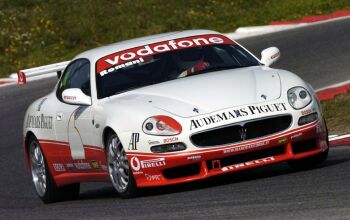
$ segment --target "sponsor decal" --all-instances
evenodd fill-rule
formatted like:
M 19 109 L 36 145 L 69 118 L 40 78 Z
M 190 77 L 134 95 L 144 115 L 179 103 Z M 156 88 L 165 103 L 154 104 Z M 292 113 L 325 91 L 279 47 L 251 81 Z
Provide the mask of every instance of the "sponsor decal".
M 291 140 L 297 139 L 301 137 L 303 134 L 304 133 L 299 133 L 291 136 Z
M 53 166 L 55 171 L 58 172 L 62 172 L 66 171 L 66 170 L 63 164 L 58 163 L 54 163 Z
M 283 144 L 287 142 L 288 142 L 288 138 L 284 137 L 286 138 L 279 139 L 278 142 L 279 144 Z
M 137 144 L 139 141 L 139 133 L 132 133 L 131 138 L 129 144 L 128 150 L 137 150 Z
M 39 111 L 41 111 L 41 108 L 43 104 L 47 99 L 47 97 L 46 97 L 42 99 L 38 105 L 36 110 Z
M 140 174 L 143 172 L 139 172 L 141 168 L 141 165 L 140 160 L 136 157 L 132 157 L 130 161 L 130 164 L 133 170 L 137 172 L 133 172 L 133 174 Z
M 76 170 L 75 166 L 71 163 L 67 163 L 66 165 L 67 169 L 71 171 L 75 171 Z
M 164 139 L 163 138 L 163 143 L 170 143 L 178 141 L 178 137 L 172 137 Z
M 76 97 L 74 96 L 65 96 L 67 95 L 63 96 L 63 99 L 68 101 L 69 100 L 76 100 Z
M 106 165 L 101 165 L 101 169 L 105 171 L 109 170 L 108 169 Z
M 96 161 L 92 161 L 91 160 L 90 165 L 93 169 L 101 169 L 101 168 L 98 162 Z
M 77 162 L 79 163 L 74 163 L 75 168 L 79 170 L 91 170 L 92 168 L 90 164 L 91 163 L 83 162 Z
M 123 64 L 118 65 L 107 69 L 108 70 L 104 70 L 100 72 L 100 75 L 103 76 L 110 73 L 115 71 L 119 69 L 127 68 L 136 64 L 143 63 L 144 61 L 144 60 L 142 57 L 136 60 L 130 61 Z
M 316 127 L 316 132 L 318 133 L 322 133 L 322 128 L 320 124 L 319 123 Z
M 225 154 L 236 152 L 242 151 L 250 149 L 258 148 L 262 146 L 268 145 L 269 143 L 269 141 L 267 140 L 265 141 L 263 141 L 247 145 L 234 147 L 234 148 L 225 149 L 223 152 Z
M 141 167 L 143 168 L 147 168 L 158 167 L 165 166 L 166 164 L 165 162 L 165 158 L 157 158 L 155 159 L 145 160 L 141 161 Z
M 160 181 L 161 179 L 161 175 L 153 175 L 145 174 L 146 179 L 149 181 Z
M 258 115 L 261 114 L 273 112 L 282 112 L 287 110 L 286 104 L 284 103 L 273 103 L 275 104 L 261 105 L 251 105 L 237 109 L 233 109 L 223 112 L 208 116 L 197 119 L 192 119 L 191 122 L 190 126 L 190 130 L 197 129 L 211 124 L 215 124 L 224 121 L 229 121 L 233 119 L 240 118 L 245 118 L 248 116 Z
M 134 171 L 138 171 L 142 168 L 145 169 L 149 168 L 165 166 L 166 165 L 165 160 L 165 158 L 160 158 L 145 160 L 140 161 L 137 157 L 132 157 L 130 161 L 131 167 L 132 167 Z
M 150 145 L 156 145 L 161 143 L 158 141 L 153 141 L 149 140 L 148 143 Z
M 92 168 L 90 164 L 91 163 L 83 162 L 77 162 L 75 163 L 67 163 L 66 165 L 67 169 L 71 171 L 82 170 L 91 170 Z
M 187 160 L 199 160 L 203 157 L 200 155 L 194 155 L 193 156 L 189 156 L 188 155 Z
M 213 34 L 208 35 L 201 35 L 182 38 L 159 42 L 142 46 L 137 47 L 122 51 L 117 52 L 103 57 L 96 62 L 96 72 L 101 75 L 104 75 L 108 73 L 110 68 L 113 68 L 115 71 L 115 67 L 121 68 L 123 67 L 118 67 L 123 64 L 126 66 L 126 63 L 130 63 L 127 65 L 133 65 L 134 62 L 143 62 L 142 57 L 153 55 L 160 53 L 182 49 L 201 46 L 220 44 L 234 44 L 236 43 L 223 35 Z
M 268 158 L 264 158 L 247 162 L 242 163 L 229 166 L 227 166 L 220 169 L 225 172 L 226 171 L 235 170 L 247 167 L 247 166 L 251 166 L 261 164 L 270 162 L 275 160 L 275 158 L 273 157 L 266 157 Z
M 302 110 L 301 113 L 302 116 L 307 115 L 313 112 L 315 112 L 315 108 L 309 108 L 311 109 Z
M 51 116 L 47 116 L 43 114 L 35 116 L 33 115 L 28 115 L 27 118 L 26 124 L 26 128 L 31 128 L 48 129 L 52 129 L 53 124 L 52 123 L 53 117 Z

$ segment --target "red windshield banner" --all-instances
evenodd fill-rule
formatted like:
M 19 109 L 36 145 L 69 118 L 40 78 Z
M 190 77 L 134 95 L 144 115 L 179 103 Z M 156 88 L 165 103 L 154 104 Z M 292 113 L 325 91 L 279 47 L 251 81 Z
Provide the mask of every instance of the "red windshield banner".
M 144 61 L 142 57 L 175 50 L 189 48 L 193 47 L 220 44 L 235 44 L 235 42 L 228 38 L 222 35 L 214 34 L 208 35 L 201 35 L 182 38 L 159 42 L 125 50 L 114 53 L 101 58 L 96 62 L 96 72 L 102 75 L 102 76 L 108 73 L 108 69 L 115 66 L 119 65 L 120 68 L 128 66 L 139 63 Z

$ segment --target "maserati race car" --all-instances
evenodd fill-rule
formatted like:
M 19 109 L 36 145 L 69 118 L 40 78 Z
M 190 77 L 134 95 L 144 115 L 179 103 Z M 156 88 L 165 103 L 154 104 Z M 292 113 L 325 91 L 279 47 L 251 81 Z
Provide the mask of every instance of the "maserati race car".
M 138 188 L 167 185 L 188 182 L 247 169 L 287 161 L 293 168 L 302 169 L 319 164 L 326 159 L 329 150 L 327 130 L 319 103 L 311 86 L 291 72 L 268 67 L 281 57 L 279 50 L 273 46 L 262 51 L 260 60 L 236 42 L 217 32 L 205 30 L 191 30 L 157 35 L 120 42 L 88 51 L 77 56 L 66 66 L 53 91 L 30 105 L 25 115 L 24 128 L 24 146 L 27 162 L 37 194 L 45 203 L 59 200 L 76 198 L 79 194 L 80 182 L 110 181 L 120 197 L 130 197 L 136 194 Z

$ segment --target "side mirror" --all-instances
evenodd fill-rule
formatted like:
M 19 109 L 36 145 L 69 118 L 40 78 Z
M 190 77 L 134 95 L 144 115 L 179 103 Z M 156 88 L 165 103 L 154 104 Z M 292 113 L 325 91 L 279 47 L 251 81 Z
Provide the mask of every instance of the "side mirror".
M 86 95 L 78 88 L 71 88 L 63 91 L 62 96 L 63 101 L 69 104 L 82 105 L 90 105 L 92 104 L 91 99 L 91 97 Z
M 276 47 L 271 47 L 264 49 L 261 53 L 261 58 L 260 62 L 266 66 L 269 66 L 276 62 L 280 57 L 280 52 L 278 48 Z

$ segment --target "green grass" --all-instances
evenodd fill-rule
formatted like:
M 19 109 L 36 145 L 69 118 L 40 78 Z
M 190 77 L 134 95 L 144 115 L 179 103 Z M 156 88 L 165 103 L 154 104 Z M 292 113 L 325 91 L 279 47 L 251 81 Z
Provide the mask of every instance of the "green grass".
M 211 29 L 223 32 L 230 32 L 241 26 L 259 25 L 266 24 L 272 21 L 297 19 L 307 15 L 327 14 L 340 9 L 350 9 L 350 0 L 344 0 L 239 0 L 132 0 L 45 0 L 0 0 L 0 77 L 5 76 L 17 70 L 71 59 L 80 52 L 92 48 L 126 39 L 142 36 L 178 30 L 200 28 Z
M 333 100 L 329 101 L 325 101 L 321 102 L 324 113 L 326 120 L 327 125 L 329 130 L 329 134 L 339 134 L 337 135 L 345 134 L 349 134 L 350 132 L 350 119 L 349 115 L 350 111 L 350 93 L 346 93 L 348 94 L 336 96 Z

